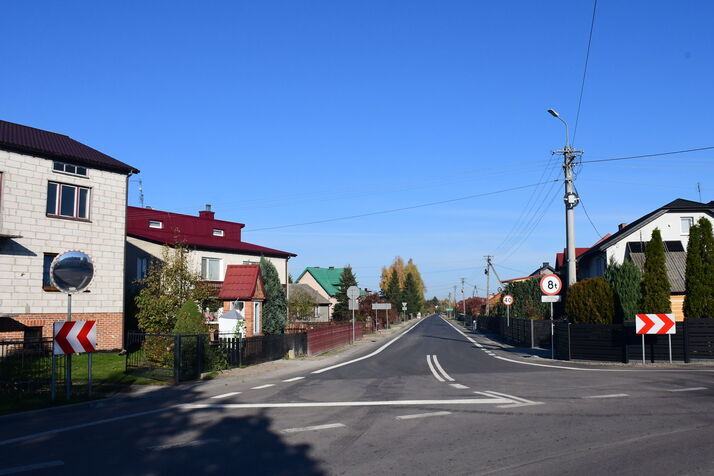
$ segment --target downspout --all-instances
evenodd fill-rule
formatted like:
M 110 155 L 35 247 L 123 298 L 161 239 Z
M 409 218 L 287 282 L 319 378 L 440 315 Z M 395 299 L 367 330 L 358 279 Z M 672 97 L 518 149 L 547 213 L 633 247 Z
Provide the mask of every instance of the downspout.
M 122 329 L 121 333 L 122 343 L 122 350 L 126 349 L 126 322 L 127 318 L 126 313 L 126 308 L 127 286 L 126 280 L 127 258 L 126 254 L 127 244 L 127 229 L 128 225 L 127 218 L 127 212 L 130 177 L 134 174 L 130 170 L 126 178 L 125 195 L 125 201 L 123 205 L 123 211 L 125 230 L 124 229 L 123 249 L 122 284 Z

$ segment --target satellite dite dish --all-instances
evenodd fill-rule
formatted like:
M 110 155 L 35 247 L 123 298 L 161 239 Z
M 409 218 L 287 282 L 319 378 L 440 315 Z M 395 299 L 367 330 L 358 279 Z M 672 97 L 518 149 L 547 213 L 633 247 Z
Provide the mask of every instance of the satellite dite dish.
M 61 254 L 56 257 L 51 264 L 50 269 L 50 278 L 53 285 L 59 290 L 68 294 L 73 294 L 82 292 L 90 285 L 94 276 L 94 265 L 90 257 L 83 252 L 76 250 L 72 250 Z

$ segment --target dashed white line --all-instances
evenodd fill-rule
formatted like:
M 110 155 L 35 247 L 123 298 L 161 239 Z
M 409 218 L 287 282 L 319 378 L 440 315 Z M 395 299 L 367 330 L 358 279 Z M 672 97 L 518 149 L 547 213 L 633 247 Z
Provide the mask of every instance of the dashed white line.
M 451 387 L 459 389 L 467 389 L 470 387 L 461 384 L 455 383 L 450 384 Z
M 263 385 L 250 388 L 254 390 L 268 388 L 273 386 L 276 384 L 267 384 Z
M 42 469 L 60 466 L 63 466 L 65 463 L 59 460 L 47 462 L 15 467 L 10 468 L 0 469 L 0 475 L 6 475 L 37 470 Z
M 441 373 L 446 380 L 450 381 L 454 381 L 454 379 L 449 376 L 444 370 L 441 366 L 438 360 L 436 355 L 432 355 L 432 358 L 434 363 L 437 368 Z
M 672 392 L 683 392 L 694 391 L 705 390 L 708 388 L 706 387 L 693 387 L 689 388 L 671 389 L 669 389 L 665 391 Z
M 432 417 L 439 416 L 444 416 L 452 414 L 451 412 L 447 411 L 441 411 L 439 412 L 435 412 L 416 414 L 396 416 L 395 419 L 398 420 L 403 420 L 416 419 Z
M 445 381 L 437 372 L 434 367 L 431 361 L 431 355 L 427 355 L 427 362 L 430 369 L 433 375 L 438 381 L 443 382 Z
M 334 423 L 332 424 L 327 424 L 311 426 L 306 427 L 292 428 L 281 430 L 280 432 L 285 434 L 320 430 L 338 428 L 342 428 L 346 426 L 341 423 Z
M 220 399 L 229 397 L 240 394 L 242 392 L 231 392 L 223 394 L 210 397 L 213 399 Z
M 288 379 L 283 380 L 283 382 L 292 382 L 300 380 L 306 378 L 302 376 L 298 376 L 300 377 L 296 377 Z
M 622 393 L 618 393 L 620 394 L 611 394 L 599 395 L 585 396 L 581 398 L 588 399 L 595 399 L 614 398 L 618 398 L 627 397 L 630 395 Z
M 327 407 L 396 406 L 443 405 L 462 405 L 495 404 L 512 403 L 512 399 L 498 398 L 489 395 L 489 398 L 472 398 L 437 400 L 405 400 L 383 401 L 355 401 L 333 402 L 305 402 L 283 403 L 264 403 L 228 404 L 212 403 L 182 404 L 179 408 L 186 409 L 242 409 L 285 408 L 304 408 Z

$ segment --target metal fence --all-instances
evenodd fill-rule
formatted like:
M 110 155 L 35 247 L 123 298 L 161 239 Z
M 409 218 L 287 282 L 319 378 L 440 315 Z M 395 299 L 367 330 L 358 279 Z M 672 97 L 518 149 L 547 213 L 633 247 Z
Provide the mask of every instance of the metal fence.
M 44 393 L 50 391 L 52 376 L 52 363 L 53 341 L 52 337 L 28 341 L 0 341 L 0 392 L 17 394 L 22 393 Z M 65 372 L 64 356 L 60 354 L 57 358 L 57 383 L 64 382 Z
M 551 320 L 536 320 L 516 318 L 508 318 L 505 316 L 481 316 L 475 317 L 467 316 L 466 323 L 472 327 L 474 319 L 476 321 L 478 330 L 487 333 L 496 333 L 509 343 L 516 346 L 550 348 L 551 342 Z
M 283 358 L 292 349 L 297 356 L 307 353 L 307 337 L 306 333 L 266 335 L 247 338 L 236 338 L 234 334 L 208 334 L 190 335 L 168 334 L 153 334 L 129 332 L 127 336 L 127 348 L 126 371 L 133 374 L 137 374 L 161 380 L 185 381 L 198 378 L 202 373 L 255 364 Z

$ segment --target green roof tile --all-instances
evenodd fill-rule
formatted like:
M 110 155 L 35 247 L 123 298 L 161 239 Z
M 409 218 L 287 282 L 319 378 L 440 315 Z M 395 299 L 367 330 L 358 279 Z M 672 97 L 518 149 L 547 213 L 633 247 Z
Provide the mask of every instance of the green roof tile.
M 307 267 L 301 274 L 296 281 L 297 283 L 306 273 L 310 273 L 313 277 L 327 293 L 330 297 L 334 297 L 339 291 L 338 285 L 339 285 L 340 278 L 345 268 L 331 268 L 311 267 Z

